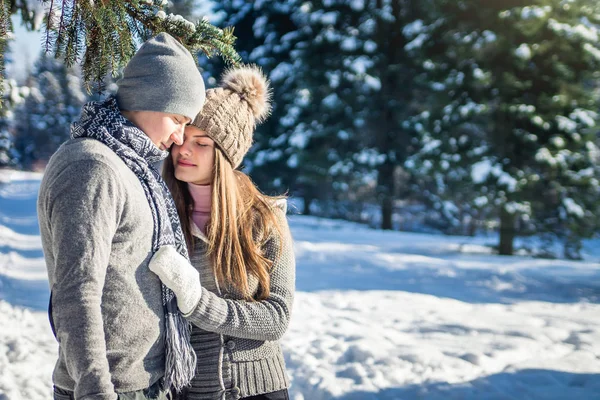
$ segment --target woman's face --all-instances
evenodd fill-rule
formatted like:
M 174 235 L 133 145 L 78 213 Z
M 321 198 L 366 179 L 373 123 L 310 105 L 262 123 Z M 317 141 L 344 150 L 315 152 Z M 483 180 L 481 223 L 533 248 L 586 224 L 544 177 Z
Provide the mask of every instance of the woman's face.
M 205 134 L 205 132 L 194 126 L 186 126 L 185 128 L 183 144 L 180 145 L 174 144 L 171 151 L 172 159 L 174 164 L 175 178 L 181 181 L 201 185 L 212 184 L 215 154 L 214 141 Z

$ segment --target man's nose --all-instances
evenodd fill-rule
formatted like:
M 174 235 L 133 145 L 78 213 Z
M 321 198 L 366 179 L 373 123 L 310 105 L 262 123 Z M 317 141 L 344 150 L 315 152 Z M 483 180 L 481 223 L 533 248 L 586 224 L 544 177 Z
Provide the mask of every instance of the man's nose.
M 183 144 L 183 140 L 184 132 L 185 127 L 183 127 L 178 131 L 173 133 L 171 136 L 172 141 L 176 144 L 181 146 Z

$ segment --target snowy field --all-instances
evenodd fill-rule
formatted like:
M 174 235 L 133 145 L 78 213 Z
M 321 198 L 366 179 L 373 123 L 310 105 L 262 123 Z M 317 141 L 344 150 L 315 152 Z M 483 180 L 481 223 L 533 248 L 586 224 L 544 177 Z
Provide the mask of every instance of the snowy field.
M 289 373 L 292 378 L 291 398 L 295 400 L 446 399 L 600 399 L 600 242 L 586 242 L 586 262 L 493 256 L 489 253 L 489 239 L 373 231 L 355 224 L 293 215 L 290 219 L 296 245 L 298 290 L 291 326 L 283 341 Z M 0 170 L 0 400 L 27 400 L 50 399 L 51 376 L 57 348 L 49 327 L 46 314 L 48 288 L 35 212 L 35 201 L 41 175 Z

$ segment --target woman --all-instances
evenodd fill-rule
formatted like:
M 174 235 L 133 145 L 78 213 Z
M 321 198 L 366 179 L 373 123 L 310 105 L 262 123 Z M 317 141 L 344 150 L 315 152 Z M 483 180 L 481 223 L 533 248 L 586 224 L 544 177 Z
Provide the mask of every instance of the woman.
M 269 111 L 269 84 L 258 68 L 243 67 L 226 73 L 220 88 L 208 90 L 203 110 L 185 131 L 183 144 L 173 146 L 164 166 L 163 174 L 175 200 L 193 267 L 171 247 L 163 247 L 153 257 L 150 267 L 176 295 L 179 308 L 192 324 L 192 343 L 198 358 L 196 374 L 184 399 L 288 399 L 289 384 L 279 340 L 287 329 L 293 300 L 295 279 L 295 262 L 291 237 L 285 215 L 285 198 L 262 195 L 246 174 L 236 170 L 251 145 L 255 125 L 266 117 Z

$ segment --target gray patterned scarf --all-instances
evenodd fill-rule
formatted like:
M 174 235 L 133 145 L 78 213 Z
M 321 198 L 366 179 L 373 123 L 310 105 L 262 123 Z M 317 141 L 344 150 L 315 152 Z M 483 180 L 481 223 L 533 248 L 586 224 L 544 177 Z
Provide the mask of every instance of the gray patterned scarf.
M 135 126 L 120 113 L 116 99 L 111 97 L 102 102 L 89 102 L 83 108 L 80 120 L 71 124 L 71 138 L 86 137 L 97 139 L 114 151 L 137 176 L 142 185 L 152 213 L 154 225 L 153 240 L 153 253 L 166 244 L 175 246 L 179 253 L 189 259 L 184 238 L 173 198 L 159 172 L 151 165 L 164 159 L 168 153 L 157 148 L 145 133 Z M 165 312 L 166 330 L 166 367 L 164 381 L 164 388 L 172 387 L 178 391 L 189 384 L 195 373 L 196 356 L 190 343 L 191 326 L 178 310 L 174 293 L 162 284 L 162 295 Z

